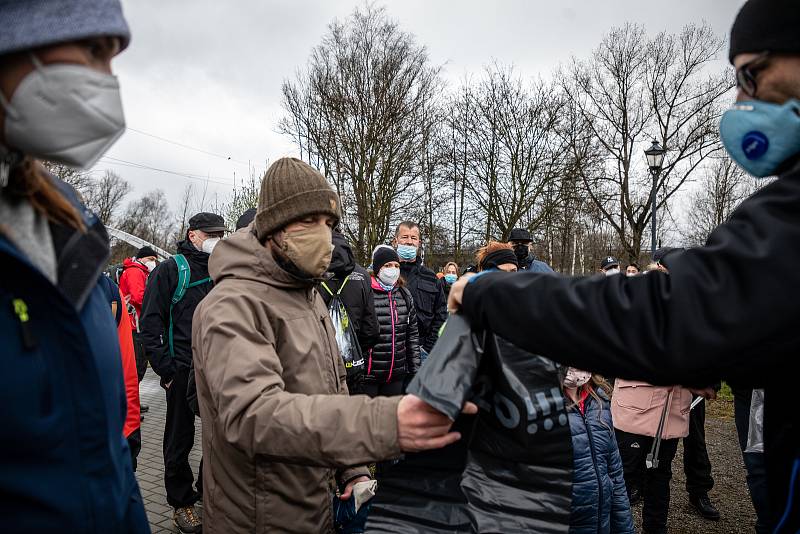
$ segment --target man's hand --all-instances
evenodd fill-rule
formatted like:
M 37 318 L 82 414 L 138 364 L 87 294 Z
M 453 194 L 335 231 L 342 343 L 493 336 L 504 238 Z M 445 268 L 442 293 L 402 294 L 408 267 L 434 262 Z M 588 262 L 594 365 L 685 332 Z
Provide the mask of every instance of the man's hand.
M 469 281 L 469 279 L 476 275 L 473 273 L 467 273 L 460 278 L 451 286 L 448 299 L 448 311 L 453 314 L 459 312 L 462 302 L 464 289 Z
M 352 495 L 354 485 L 361 482 L 367 482 L 371 480 L 368 476 L 361 476 L 354 479 L 347 483 L 344 492 L 340 496 L 340 500 L 345 501 L 350 499 Z
M 413 395 L 405 395 L 398 405 L 397 413 L 398 429 L 398 439 L 401 449 L 405 452 L 416 452 L 431 449 L 437 449 L 453 443 L 461 438 L 460 432 L 448 432 L 453 423 L 452 420 L 419 398 Z M 471 402 L 467 402 L 462 413 L 469 414 L 477 414 L 477 406 Z
M 693 395 L 702 397 L 707 400 L 715 400 L 717 396 L 716 390 L 712 387 L 706 387 L 708 388 L 698 389 L 687 388 Z

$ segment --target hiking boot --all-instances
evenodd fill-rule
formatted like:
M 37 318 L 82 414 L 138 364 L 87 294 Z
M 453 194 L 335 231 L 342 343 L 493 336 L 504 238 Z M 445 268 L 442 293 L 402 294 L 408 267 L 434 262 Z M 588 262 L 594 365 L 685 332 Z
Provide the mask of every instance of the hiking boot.
M 695 510 L 705 519 L 713 521 L 717 521 L 720 520 L 720 513 L 710 500 L 707 494 L 706 495 L 696 496 L 690 496 L 689 502 Z
M 176 508 L 173 517 L 173 522 L 180 532 L 187 534 L 194 533 L 198 533 L 202 531 L 202 523 L 193 506 Z

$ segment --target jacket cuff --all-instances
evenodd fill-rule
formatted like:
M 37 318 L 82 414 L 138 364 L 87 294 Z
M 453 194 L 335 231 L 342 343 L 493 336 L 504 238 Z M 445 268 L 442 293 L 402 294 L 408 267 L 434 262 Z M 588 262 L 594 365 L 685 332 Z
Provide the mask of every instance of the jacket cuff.
M 372 478 L 370 471 L 366 466 L 360 466 L 339 470 L 337 473 L 337 481 L 341 489 L 344 488 L 348 483 L 357 478 L 364 476 Z

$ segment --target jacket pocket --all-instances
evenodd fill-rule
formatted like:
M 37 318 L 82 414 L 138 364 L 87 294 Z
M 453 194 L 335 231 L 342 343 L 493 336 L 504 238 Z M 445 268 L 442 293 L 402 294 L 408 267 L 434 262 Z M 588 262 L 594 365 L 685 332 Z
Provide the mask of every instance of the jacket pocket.
M 420 280 L 417 287 L 417 301 L 409 302 L 410 307 L 412 305 L 416 307 L 418 313 L 421 313 L 427 317 L 432 317 L 434 310 L 435 299 L 438 293 L 438 287 L 433 283 L 427 280 Z
M 618 383 L 614 393 L 613 400 L 619 407 L 641 413 L 646 411 L 656 404 L 666 400 L 666 395 L 659 395 L 659 393 L 663 393 L 663 389 L 646 383 Z

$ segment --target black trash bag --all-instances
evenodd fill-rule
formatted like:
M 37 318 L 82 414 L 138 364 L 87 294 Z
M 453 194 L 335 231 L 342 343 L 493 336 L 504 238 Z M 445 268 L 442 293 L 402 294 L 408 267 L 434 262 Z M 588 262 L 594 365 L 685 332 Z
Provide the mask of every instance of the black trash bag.
M 473 401 L 480 407 L 470 443 L 467 464 L 462 477 L 462 489 L 469 504 L 468 509 L 475 532 L 486 533 L 517 532 L 568 533 L 572 494 L 573 457 L 571 434 L 560 383 L 558 366 L 551 361 L 518 348 L 506 340 L 487 332 L 483 340 L 483 353 L 476 380 Z
M 457 315 L 450 317 L 442 335 L 408 390 L 451 417 L 457 416 L 466 400 L 473 400 L 479 407 L 479 414 L 472 418 L 460 418 L 458 422 L 470 425 L 458 446 L 467 448 L 467 456 L 457 458 L 445 449 L 439 451 L 453 460 L 446 468 L 457 472 L 446 473 L 432 470 L 408 473 L 406 495 L 398 482 L 393 489 L 399 494 L 390 496 L 396 503 L 427 499 L 414 492 L 437 481 L 455 503 L 466 498 L 466 513 L 470 523 L 469 532 L 530 532 L 559 533 L 568 531 L 571 497 L 572 471 L 572 447 L 567 415 L 561 390 L 558 366 L 549 360 L 526 352 L 489 332 L 473 332 L 465 320 Z M 426 532 L 424 528 L 413 530 L 423 517 L 435 516 L 434 511 L 406 505 L 408 516 L 395 515 L 394 532 Z M 442 485 L 440 481 L 461 478 L 459 495 L 452 485 Z M 438 499 L 429 505 L 435 509 L 444 505 L 445 500 L 438 494 Z M 373 532 L 370 521 L 367 532 Z M 404 469 L 402 462 L 397 468 Z
M 447 533 L 468 534 L 474 532 L 470 524 L 466 499 L 461 489 L 462 474 L 467 464 L 467 448 L 476 416 L 460 415 L 462 403 L 456 399 L 468 396 L 478 367 L 478 360 L 474 337 L 467 322 L 458 315 L 449 319 L 442 335 L 420 371 L 447 380 L 447 388 L 454 393 L 451 397 L 439 394 L 441 384 L 434 384 L 428 389 L 428 381 L 421 382 L 415 378 L 412 383 L 414 394 L 431 399 L 431 404 L 455 420 L 453 430 L 462 433 L 462 440 L 438 450 L 406 454 L 400 462 L 378 464 L 379 489 L 374 499 L 366 530 L 367 534 L 443 534 Z M 456 372 L 445 373 L 444 366 L 449 364 L 460 367 Z
M 343 302 L 338 294 L 333 294 L 328 305 L 328 311 L 334 326 L 336 339 L 339 350 L 347 371 L 348 385 L 351 381 L 356 382 L 356 377 L 365 373 L 365 361 L 356 334 L 355 329 L 349 319 L 349 315 Z

